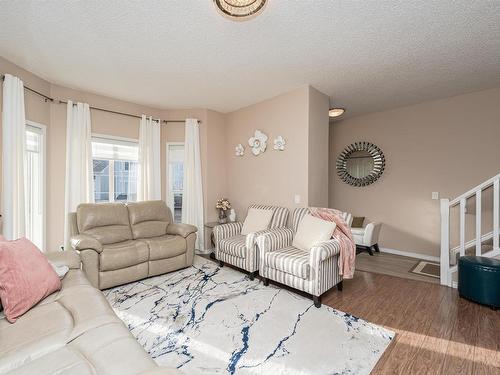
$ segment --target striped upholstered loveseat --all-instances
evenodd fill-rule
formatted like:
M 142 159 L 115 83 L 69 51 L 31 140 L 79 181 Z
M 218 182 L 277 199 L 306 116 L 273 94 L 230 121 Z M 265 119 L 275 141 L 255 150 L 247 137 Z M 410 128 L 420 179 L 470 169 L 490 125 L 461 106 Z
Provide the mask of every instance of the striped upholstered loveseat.
M 259 268 L 259 256 L 257 247 L 255 241 L 258 235 L 270 233 L 281 228 L 286 228 L 289 215 L 289 210 L 283 207 L 253 204 L 249 208 L 274 210 L 268 229 L 243 235 L 241 234 L 243 223 L 239 222 L 230 223 L 219 225 L 214 228 L 215 249 L 215 256 L 222 266 L 227 263 L 250 272 L 250 279 L 253 280 Z
M 294 210 L 292 217 L 292 228 L 282 228 L 269 233 L 264 233 L 258 236 L 256 240 L 260 256 L 260 275 L 264 277 L 264 284 L 268 285 L 270 279 L 308 293 L 312 295 L 316 307 L 321 307 L 321 295 L 335 285 L 342 291 L 342 277 L 339 273 L 338 258 L 340 250 L 339 243 L 333 239 L 314 246 L 308 253 L 292 246 L 293 238 L 303 217 L 310 212 L 309 208 L 299 208 Z M 351 221 L 351 215 L 344 212 L 344 218 L 349 225 Z

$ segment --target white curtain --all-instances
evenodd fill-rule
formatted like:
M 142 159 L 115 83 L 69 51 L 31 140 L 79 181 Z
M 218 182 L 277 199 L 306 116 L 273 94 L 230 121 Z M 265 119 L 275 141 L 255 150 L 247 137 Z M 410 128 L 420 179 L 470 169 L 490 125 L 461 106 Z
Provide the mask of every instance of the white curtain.
M 199 125 L 197 119 L 186 119 L 185 132 L 184 161 L 184 176 L 183 185 L 182 208 L 182 222 L 196 226 L 198 229 L 197 236 L 196 249 L 204 251 L 204 223 L 203 194 L 200 149 L 199 136 Z
M 8 240 L 16 239 L 25 235 L 26 226 L 25 221 L 26 216 L 25 195 L 25 123 L 24 89 L 23 82 L 18 78 L 6 73 L 3 85 L 2 141 L 3 159 L 3 180 L 3 234 Z
M 69 229 L 68 214 L 75 211 L 77 207 L 80 203 L 88 203 L 94 201 L 92 159 L 91 128 L 90 109 L 88 104 L 84 103 L 74 103 L 68 100 L 67 107 L 66 153 L 65 197 L 65 232 L 64 245 L 69 249 L 69 240 L 70 236 Z
M 161 199 L 161 180 L 160 157 L 160 122 L 142 114 L 140 125 L 139 146 L 139 167 L 138 180 L 137 201 L 152 200 L 157 200 Z

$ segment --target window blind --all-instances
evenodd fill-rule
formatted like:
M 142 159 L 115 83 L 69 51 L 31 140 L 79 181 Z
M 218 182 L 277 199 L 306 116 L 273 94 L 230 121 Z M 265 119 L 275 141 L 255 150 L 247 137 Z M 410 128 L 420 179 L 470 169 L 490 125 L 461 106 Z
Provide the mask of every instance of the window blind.
M 94 159 L 114 160 L 131 161 L 138 161 L 138 145 L 137 143 L 111 139 L 101 138 L 93 138 L 92 143 L 92 155 Z

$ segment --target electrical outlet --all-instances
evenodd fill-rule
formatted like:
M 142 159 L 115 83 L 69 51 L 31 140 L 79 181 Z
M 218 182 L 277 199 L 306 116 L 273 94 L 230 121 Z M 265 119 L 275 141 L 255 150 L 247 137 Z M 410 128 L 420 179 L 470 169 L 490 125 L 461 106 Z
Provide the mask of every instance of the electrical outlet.
M 438 200 L 439 198 L 439 192 L 432 192 L 432 200 Z
M 295 204 L 300 204 L 301 202 L 301 196 L 299 194 L 295 194 L 294 199 Z

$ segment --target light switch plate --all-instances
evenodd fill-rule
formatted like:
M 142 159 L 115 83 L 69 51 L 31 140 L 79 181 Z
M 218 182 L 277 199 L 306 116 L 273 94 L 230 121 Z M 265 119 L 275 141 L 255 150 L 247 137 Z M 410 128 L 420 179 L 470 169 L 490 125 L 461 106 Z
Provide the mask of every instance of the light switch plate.
M 432 192 L 432 199 L 434 200 L 438 200 L 439 198 L 439 192 Z
M 300 204 L 301 202 L 301 196 L 299 194 L 295 194 L 294 199 L 295 204 Z

